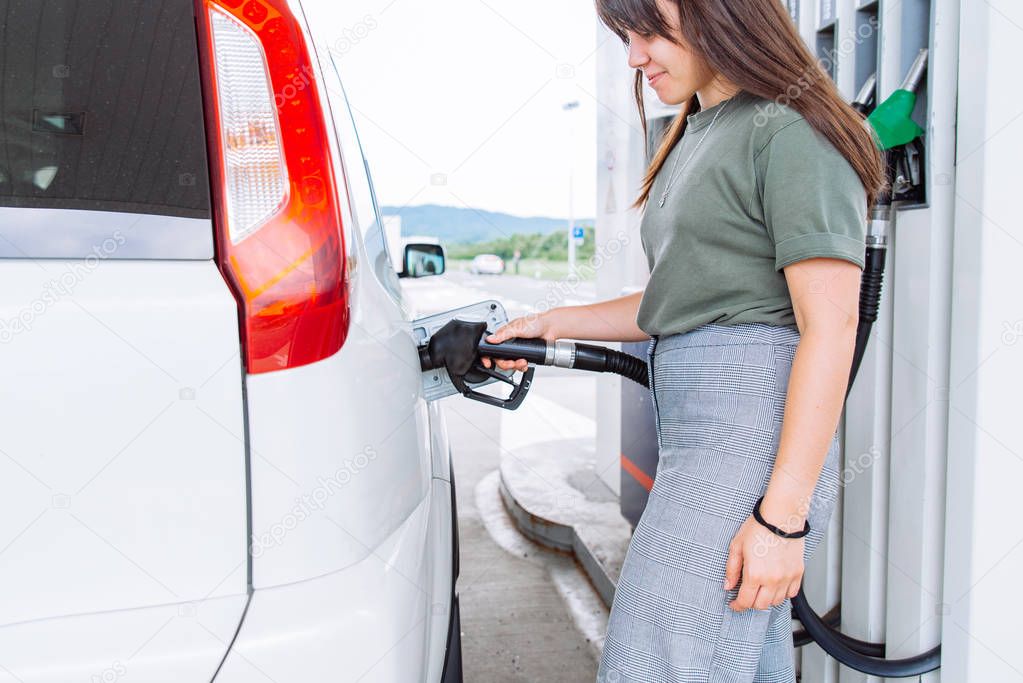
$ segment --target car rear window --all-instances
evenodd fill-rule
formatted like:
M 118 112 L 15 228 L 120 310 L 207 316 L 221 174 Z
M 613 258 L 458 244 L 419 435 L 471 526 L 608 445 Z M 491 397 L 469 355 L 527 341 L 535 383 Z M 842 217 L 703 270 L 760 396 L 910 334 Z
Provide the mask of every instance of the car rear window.
M 202 102 L 192 0 L 8 0 L 0 3 L 0 207 L 106 211 L 188 218 L 210 218 L 210 203 Z

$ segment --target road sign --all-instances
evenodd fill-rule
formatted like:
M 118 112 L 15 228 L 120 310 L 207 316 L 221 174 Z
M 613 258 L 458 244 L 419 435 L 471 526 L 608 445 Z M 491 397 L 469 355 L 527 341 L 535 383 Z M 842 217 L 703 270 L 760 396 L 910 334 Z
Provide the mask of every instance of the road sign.
M 581 225 L 573 228 L 573 237 L 582 239 L 584 236 L 584 229 Z

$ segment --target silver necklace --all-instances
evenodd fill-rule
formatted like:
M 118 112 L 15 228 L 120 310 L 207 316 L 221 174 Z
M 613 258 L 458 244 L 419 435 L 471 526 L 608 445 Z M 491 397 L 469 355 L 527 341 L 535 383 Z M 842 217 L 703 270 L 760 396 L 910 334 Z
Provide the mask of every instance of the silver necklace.
M 703 142 L 713 127 L 718 117 L 727 105 L 729 100 L 726 100 L 715 114 L 706 130 L 697 143 L 691 154 L 688 157 L 679 170 L 678 175 L 676 175 L 676 168 L 681 154 L 677 155 L 674 161 L 670 175 L 659 201 L 659 207 L 663 207 L 665 203 L 668 193 L 678 176 L 680 176 Z

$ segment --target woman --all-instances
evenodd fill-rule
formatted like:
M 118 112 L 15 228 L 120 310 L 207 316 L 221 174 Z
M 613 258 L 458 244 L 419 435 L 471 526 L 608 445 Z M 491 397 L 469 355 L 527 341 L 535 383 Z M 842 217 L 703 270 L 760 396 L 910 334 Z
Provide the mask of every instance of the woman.
M 780 0 L 596 0 L 600 19 L 627 44 L 639 111 L 644 76 L 663 102 L 682 106 L 650 164 L 636 206 L 644 209 L 640 232 L 651 273 L 644 292 L 586 306 L 568 306 L 513 320 L 487 338 L 495 343 L 514 337 L 568 338 L 613 341 L 650 340 L 648 358 L 659 448 L 659 462 L 652 492 L 628 548 L 612 607 L 597 680 L 622 682 L 683 681 L 795 681 L 789 600 L 798 592 L 806 560 L 820 540 L 834 508 L 839 482 L 838 425 L 853 354 L 867 212 L 883 182 L 881 157 L 863 120 L 844 102 L 798 36 Z M 498 361 L 498 367 L 525 370 L 525 361 Z

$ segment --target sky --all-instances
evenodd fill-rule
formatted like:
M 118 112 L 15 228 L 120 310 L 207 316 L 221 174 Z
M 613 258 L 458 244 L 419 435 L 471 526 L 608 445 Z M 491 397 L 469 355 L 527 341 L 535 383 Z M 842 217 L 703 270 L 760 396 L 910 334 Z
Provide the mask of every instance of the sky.
M 431 0 L 329 0 L 335 29 L 320 32 L 336 36 L 330 45 L 347 91 L 381 205 L 435 204 L 499 211 L 519 216 L 592 217 L 596 214 L 596 53 L 597 21 L 592 0 Z M 578 100 L 578 108 L 565 112 L 564 103 Z M 570 166 L 573 171 L 570 203 Z

